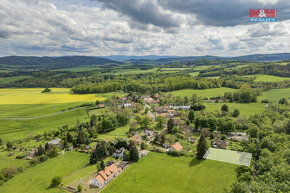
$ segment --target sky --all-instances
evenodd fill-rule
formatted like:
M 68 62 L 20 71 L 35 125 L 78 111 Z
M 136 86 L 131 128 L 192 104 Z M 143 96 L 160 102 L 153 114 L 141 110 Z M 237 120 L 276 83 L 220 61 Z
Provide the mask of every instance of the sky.
M 0 0 L 0 56 L 16 55 L 45 56 L 80 55 L 96 56 L 119 55 L 132 55 L 136 56 L 149 55 L 194 56 L 206 55 L 227 56 L 236 56 L 252 54 L 285 53 L 290 51 L 290 0 L 284 0 L 151 0 Z M 261 22 L 257 23 L 249 22 L 249 9 L 277 9 L 277 22 Z

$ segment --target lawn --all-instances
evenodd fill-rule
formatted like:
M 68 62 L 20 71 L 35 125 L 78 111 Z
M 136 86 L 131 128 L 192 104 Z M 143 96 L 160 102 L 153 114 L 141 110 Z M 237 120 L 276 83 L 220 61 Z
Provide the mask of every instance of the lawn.
M 227 92 L 234 92 L 237 90 L 230 88 L 222 87 L 220 88 L 205 89 L 201 90 L 187 89 L 175 91 L 170 92 L 168 93 L 172 93 L 173 96 L 186 96 L 190 97 L 194 94 L 195 94 L 201 97 L 211 97 L 224 96 L 224 93 Z
M 216 110 L 220 111 L 221 110 L 221 106 L 225 104 L 228 105 L 230 113 L 231 112 L 232 112 L 236 109 L 238 109 L 240 112 L 240 117 L 247 117 L 251 115 L 262 113 L 265 109 L 265 103 L 204 103 L 204 104 L 206 107 L 205 111 L 212 112 L 216 111 Z
M 256 76 L 256 77 L 255 81 L 258 82 L 278 82 L 287 80 L 290 81 L 290 78 L 288 77 L 282 77 L 270 75 L 261 74 L 257 74 L 255 75 L 249 75 L 248 77 Z
M 269 101 L 274 102 L 278 102 L 281 98 L 285 98 L 289 100 L 290 98 L 290 88 L 286 88 L 284 89 L 273 89 L 262 93 L 262 94 L 261 98 L 264 99 L 269 99 Z
M 27 169 L 10 180 L 4 183 L 3 186 L 0 186 L 0 192 L 11 193 L 40 193 L 38 192 L 47 193 L 51 193 L 66 192 L 56 188 L 49 188 L 53 176 L 58 176 L 63 177 L 70 174 L 75 171 L 80 169 L 87 165 L 89 161 L 89 155 L 75 152 L 68 152 L 63 155 L 59 155 L 58 157 L 50 159 L 48 161 L 39 164 L 35 166 Z
M 163 154 L 153 153 L 149 153 L 149 155 L 143 158 L 137 163 L 131 166 L 122 173 L 113 181 L 109 183 L 107 187 L 105 187 L 102 193 L 147 193 L 147 192 L 154 193 L 166 192 L 169 193 L 215 193 L 224 192 L 224 189 L 229 187 L 234 182 L 236 177 L 235 171 L 236 165 L 209 160 L 200 161 L 189 157 L 173 157 Z
M 45 132 L 43 131 L 48 131 L 56 128 L 66 124 L 70 126 L 74 126 L 77 122 L 77 118 L 81 122 L 86 120 L 87 121 L 88 121 L 88 117 L 85 109 L 83 108 L 81 109 L 77 109 L 67 112 L 42 118 L 25 120 L 18 120 L 0 119 L 0 138 L 3 140 L 8 141 L 20 139 L 33 136 L 37 134 L 42 134 Z

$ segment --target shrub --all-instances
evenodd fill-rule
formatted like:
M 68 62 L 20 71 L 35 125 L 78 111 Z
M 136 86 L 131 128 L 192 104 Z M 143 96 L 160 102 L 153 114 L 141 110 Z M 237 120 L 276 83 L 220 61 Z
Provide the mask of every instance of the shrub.
M 269 100 L 268 99 L 265 99 L 261 100 L 261 103 L 269 103 Z
M 78 192 L 82 192 L 82 187 L 80 183 L 78 186 Z
M 141 149 L 143 150 L 147 148 L 147 146 L 145 142 L 142 142 L 141 145 Z
M 30 162 L 30 165 L 34 165 L 38 164 L 39 161 L 38 158 L 32 158 L 34 159 L 30 160 L 29 164 Z
M 39 161 L 42 162 L 44 162 L 48 160 L 48 157 L 45 155 L 43 155 L 39 157 Z
M 227 136 L 223 134 L 221 137 L 221 140 L 226 140 L 227 138 Z
M 212 139 L 216 138 L 215 137 L 215 136 L 214 132 L 211 132 L 210 137 Z
M 240 115 L 240 111 L 237 109 L 235 109 L 233 113 L 233 117 L 238 117 Z
M 52 178 L 51 185 L 52 187 L 56 187 L 60 185 L 62 180 L 61 177 L 57 176 L 55 176 Z

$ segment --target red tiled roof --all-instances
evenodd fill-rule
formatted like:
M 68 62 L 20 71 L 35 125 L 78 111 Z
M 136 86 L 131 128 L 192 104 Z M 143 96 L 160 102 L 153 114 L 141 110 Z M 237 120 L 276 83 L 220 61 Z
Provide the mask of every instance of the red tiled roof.
M 182 147 L 179 142 L 176 142 L 175 144 L 170 147 L 174 148 L 177 152 L 178 151 L 182 150 Z
M 96 178 L 97 179 L 99 183 L 103 183 L 105 181 L 103 177 L 101 175 L 97 175 Z

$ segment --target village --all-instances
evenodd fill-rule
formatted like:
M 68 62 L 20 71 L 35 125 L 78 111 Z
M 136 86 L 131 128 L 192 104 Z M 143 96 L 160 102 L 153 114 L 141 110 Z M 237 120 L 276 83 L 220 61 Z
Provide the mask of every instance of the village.
M 80 142 L 77 143 L 69 139 L 71 134 L 64 137 L 57 137 L 40 146 L 29 150 L 25 157 L 20 157 L 17 159 L 27 159 L 33 162 L 38 158 L 41 162 L 46 156 L 55 156 L 63 154 L 67 151 L 75 151 L 88 154 L 93 154 L 98 153 L 98 144 L 102 143 L 104 147 L 105 155 L 101 158 L 90 163 L 97 164 L 96 173 L 90 175 L 77 181 L 73 185 L 65 186 L 60 185 L 59 188 L 72 192 L 77 191 L 80 185 L 87 192 L 96 192 L 102 189 L 133 163 L 152 152 L 164 153 L 173 156 L 178 156 L 195 157 L 197 149 L 197 143 L 201 134 L 207 137 L 212 148 L 224 149 L 239 150 L 239 142 L 248 140 L 248 135 L 244 132 L 226 132 L 222 130 L 212 130 L 208 127 L 197 127 L 203 123 L 194 122 L 194 117 L 198 112 L 193 111 L 193 106 L 188 102 L 184 105 L 159 105 L 164 102 L 164 96 L 160 97 L 156 93 L 153 97 L 149 96 L 128 96 L 118 99 L 115 98 L 109 101 L 103 102 L 97 101 L 97 109 L 101 110 L 105 109 L 109 109 L 114 112 L 118 112 L 130 111 L 131 125 L 126 138 L 116 138 L 112 140 L 94 140 L 95 142 L 84 143 Z M 43 139 L 48 139 L 44 133 L 44 136 L 37 136 L 35 142 L 44 143 Z M 98 127 L 92 120 L 97 119 L 97 116 L 91 116 L 91 127 Z M 132 152 L 135 147 L 136 151 L 137 158 L 132 159 Z M 22 147 L 18 147 L 18 152 L 25 151 Z M 199 100 L 195 95 L 191 100 Z M 12 147 L 14 153 L 17 149 L 17 147 Z M 225 112 L 221 112 L 216 115 L 220 116 Z M 218 100 L 223 103 L 223 98 Z M 58 136 L 55 133 L 50 136 Z M 138 126 L 136 126 L 136 121 L 138 121 Z M 15 155 L 12 152 L 10 156 Z

